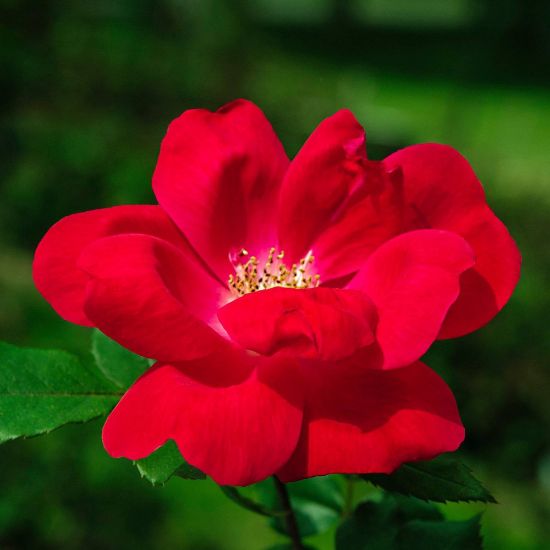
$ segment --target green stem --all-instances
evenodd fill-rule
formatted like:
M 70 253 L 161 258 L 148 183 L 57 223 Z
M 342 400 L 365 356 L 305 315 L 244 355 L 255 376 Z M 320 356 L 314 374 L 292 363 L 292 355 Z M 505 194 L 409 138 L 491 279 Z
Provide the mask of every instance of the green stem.
M 276 476 L 273 476 L 275 485 L 280 501 L 283 510 L 286 512 L 284 517 L 288 534 L 292 542 L 293 550 L 304 550 L 304 547 L 302 543 L 296 518 L 291 503 L 287 489 L 284 483 L 279 480 Z
M 346 489 L 344 505 L 342 513 L 342 517 L 348 517 L 353 512 L 354 496 L 355 480 L 349 476 L 345 476 L 346 485 Z

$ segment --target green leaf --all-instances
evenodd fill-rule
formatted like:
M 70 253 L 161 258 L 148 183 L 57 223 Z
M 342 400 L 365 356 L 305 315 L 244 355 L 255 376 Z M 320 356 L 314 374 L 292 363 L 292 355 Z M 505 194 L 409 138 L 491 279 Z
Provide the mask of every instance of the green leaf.
M 483 546 L 480 534 L 480 515 L 463 522 L 451 522 L 445 521 L 440 511 L 432 504 L 410 497 L 403 497 L 386 494 L 380 502 L 369 501 L 358 506 L 353 515 L 340 526 L 336 534 L 335 546 L 336 550 L 424 550 L 428 548 L 432 550 L 481 550 Z
M 312 502 L 332 510 L 338 513 L 342 511 L 343 504 L 342 485 L 335 476 L 317 476 L 319 477 L 310 478 L 300 481 L 287 484 L 287 488 L 293 503 L 297 501 Z
M 342 487 L 335 476 L 321 476 L 291 483 L 286 485 L 301 536 L 304 537 L 324 532 L 330 528 L 341 516 L 343 504 Z M 272 479 L 269 479 L 255 486 L 260 496 L 261 501 L 271 508 L 280 507 L 279 498 Z M 272 525 L 274 529 L 283 534 L 287 534 L 284 518 L 279 517 L 272 520 Z
M 410 520 L 420 518 L 426 520 L 438 521 L 442 519 L 442 515 L 434 505 L 417 499 L 394 496 L 385 494 L 381 502 L 368 501 L 359 505 L 351 516 L 341 524 L 337 531 L 335 545 L 336 550 L 386 550 L 395 548 L 394 542 L 401 526 Z
M 207 478 L 206 474 L 197 468 L 184 461 L 180 466 L 175 472 L 175 475 L 184 479 L 193 480 L 204 480 Z
M 402 527 L 396 537 L 396 550 L 423 550 L 427 548 L 431 550 L 478 550 L 483 548 L 483 543 L 480 531 L 480 514 L 466 521 L 451 521 L 441 522 L 417 520 L 409 522 Z
M 148 360 L 131 352 L 112 340 L 96 329 L 93 333 L 92 338 L 92 346 L 91 350 L 94 358 L 98 366 L 105 376 L 119 387 L 126 390 L 149 366 Z
M 406 464 L 402 466 L 392 474 L 369 474 L 360 476 L 365 480 L 388 491 L 414 496 L 421 499 L 439 502 L 478 501 L 495 503 L 496 501 L 486 488 L 472 475 L 471 471 L 466 465 L 451 457 L 441 456 L 431 461 Z
M 287 485 L 292 505 L 297 521 L 299 530 L 302 537 L 308 536 L 324 532 L 334 525 L 341 516 L 343 505 L 342 487 L 335 477 L 329 476 L 321 476 L 307 479 Z M 275 526 L 279 531 L 286 534 L 286 525 L 278 519 Z
M 333 525 L 340 517 L 343 504 L 340 485 L 335 477 L 326 476 L 308 479 L 286 485 L 301 536 L 305 537 L 325 531 Z M 222 486 L 222 491 L 239 505 L 251 511 L 271 518 L 271 524 L 274 529 L 283 534 L 287 535 L 285 519 L 286 512 L 282 510 L 279 496 L 272 478 L 267 479 L 248 488 L 238 489 L 234 487 Z
M 82 364 L 77 357 L 62 351 L 41 350 L 21 348 L 0 342 L 0 443 L 20 437 L 37 435 L 48 432 L 70 422 L 83 422 L 108 413 L 120 398 L 121 393 L 97 371 Z
M 261 515 L 271 517 L 281 515 L 285 515 L 286 512 L 276 507 L 271 508 L 255 501 L 252 499 L 246 496 L 238 489 L 232 486 L 219 486 L 223 493 L 241 507 Z
M 136 461 L 135 463 L 141 475 L 147 479 L 153 484 L 164 484 L 174 475 L 187 479 L 198 480 L 206 479 L 205 474 L 184 461 L 174 441 L 168 441 L 166 444 L 146 458 Z
M 384 550 L 391 549 L 396 533 L 396 528 L 393 524 L 393 508 L 383 503 L 366 502 L 358 506 L 352 515 L 345 521 L 341 524 L 336 533 L 335 546 L 336 550 Z
M 99 368 L 105 376 L 119 387 L 125 390 L 142 374 L 149 368 L 150 364 L 148 360 L 131 352 L 109 338 L 98 330 L 94 330 L 92 338 L 92 353 Z M 164 484 L 174 475 L 187 479 L 197 480 L 206 478 L 204 473 L 185 462 L 174 441 L 170 441 L 149 456 L 135 462 L 140 474 L 154 484 Z

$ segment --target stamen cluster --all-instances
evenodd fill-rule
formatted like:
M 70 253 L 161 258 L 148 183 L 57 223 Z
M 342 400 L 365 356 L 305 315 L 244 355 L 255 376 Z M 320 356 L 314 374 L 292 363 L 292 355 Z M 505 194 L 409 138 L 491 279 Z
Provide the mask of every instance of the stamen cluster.
M 250 256 L 247 250 L 242 248 L 232 260 L 235 270 L 235 274 L 229 276 L 228 283 L 231 289 L 239 295 L 277 287 L 301 289 L 312 288 L 319 286 L 320 280 L 320 274 L 310 275 L 310 269 L 314 261 L 311 249 L 298 263 L 294 263 L 289 269 L 283 261 L 284 257 L 284 251 L 277 252 L 276 248 L 272 246 L 262 267 L 256 256 Z

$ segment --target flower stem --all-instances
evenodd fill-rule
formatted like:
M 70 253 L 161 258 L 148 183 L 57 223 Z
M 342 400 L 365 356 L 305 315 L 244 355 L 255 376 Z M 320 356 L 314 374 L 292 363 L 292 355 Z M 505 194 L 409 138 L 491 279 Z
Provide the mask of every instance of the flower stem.
M 284 483 L 279 480 L 276 476 L 273 476 L 275 485 L 280 501 L 282 508 L 286 513 L 284 517 L 288 534 L 292 542 L 293 550 L 304 550 L 304 546 L 302 544 L 297 522 L 291 503 L 287 489 Z
M 345 476 L 346 489 L 344 507 L 343 506 L 342 517 L 345 518 L 352 514 L 353 509 L 354 499 L 354 489 L 355 485 L 354 480 L 351 476 Z

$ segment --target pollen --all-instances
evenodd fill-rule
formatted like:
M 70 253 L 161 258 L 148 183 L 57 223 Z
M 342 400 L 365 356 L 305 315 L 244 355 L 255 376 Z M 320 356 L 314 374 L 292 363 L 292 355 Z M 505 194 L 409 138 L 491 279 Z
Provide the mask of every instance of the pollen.
M 244 248 L 240 249 L 236 254 L 231 254 L 230 258 L 236 273 L 229 275 L 228 282 L 230 288 L 238 295 L 244 295 L 249 293 L 278 287 L 299 289 L 314 288 L 320 285 L 320 276 L 312 273 L 314 258 L 311 250 L 297 263 L 292 264 L 290 268 L 284 263 L 284 250 L 279 251 L 273 246 L 263 261 L 252 255 Z

